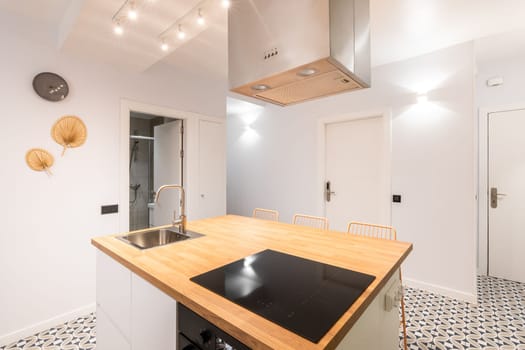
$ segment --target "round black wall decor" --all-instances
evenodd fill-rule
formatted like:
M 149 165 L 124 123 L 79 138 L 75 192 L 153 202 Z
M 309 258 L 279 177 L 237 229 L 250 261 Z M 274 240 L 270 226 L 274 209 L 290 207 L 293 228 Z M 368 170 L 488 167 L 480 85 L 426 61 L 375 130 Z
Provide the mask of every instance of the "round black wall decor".
M 60 76 L 54 73 L 48 72 L 43 72 L 36 75 L 33 80 L 33 87 L 36 93 L 41 97 L 46 100 L 55 102 L 60 101 L 66 98 L 69 92 L 69 88 L 67 82 Z

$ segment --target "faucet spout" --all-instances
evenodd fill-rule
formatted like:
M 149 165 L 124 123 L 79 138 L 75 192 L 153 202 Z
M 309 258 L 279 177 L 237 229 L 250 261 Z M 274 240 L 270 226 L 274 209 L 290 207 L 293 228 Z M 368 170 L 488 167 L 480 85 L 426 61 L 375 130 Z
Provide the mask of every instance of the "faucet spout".
M 180 191 L 180 197 L 181 203 L 180 210 L 181 208 L 180 214 L 178 218 L 176 216 L 176 211 L 174 211 L 174 217 L 172 222 L 173 226 L 179 226 L 179 233 L 186 233 L 186 225 L 185 202 L 185 193 L 184 188 L 180 185 L 172 184 L 164 185 L 160 186 L 156 193 L 155 197 L 154 202 L 157 203 L 159 198 L 162 191 L 168 188 L 176 189 Z

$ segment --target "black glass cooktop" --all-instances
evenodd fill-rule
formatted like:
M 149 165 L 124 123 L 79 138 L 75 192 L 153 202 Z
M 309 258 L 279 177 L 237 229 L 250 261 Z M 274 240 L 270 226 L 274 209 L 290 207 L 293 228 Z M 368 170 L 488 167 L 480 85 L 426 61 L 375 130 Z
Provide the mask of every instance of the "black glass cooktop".
M 273 322 L 315 343 L 319 341 L 370 284 L 376 277 L 271 250 L 265 250 L 255 254 L 192 278 L 192 281 Z

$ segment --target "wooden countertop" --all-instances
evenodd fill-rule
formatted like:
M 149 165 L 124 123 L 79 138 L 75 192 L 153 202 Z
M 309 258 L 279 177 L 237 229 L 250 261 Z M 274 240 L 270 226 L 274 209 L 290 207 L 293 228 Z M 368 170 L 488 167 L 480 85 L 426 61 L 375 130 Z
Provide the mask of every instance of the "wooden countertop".
M 189 222 L 186 229 L 204 234 L 204 237 L 146 250 L 139 250 L 111 236 L 106 236 L 93 239 L 92 244 L 169 295 L 253 349 L 305 350 L 314 349 L 334 349 L 347 333 L 375 296 L 398 268 L 412 249 L 411 243 L 358 237 L 334 231 L 322 231 L 312 228 L 245 217 L 229 215 Z M 190 281 L 192 277 L 264 250 L 270 249 L 373 275 L 376 279 L 321 340 L 315 344 Z

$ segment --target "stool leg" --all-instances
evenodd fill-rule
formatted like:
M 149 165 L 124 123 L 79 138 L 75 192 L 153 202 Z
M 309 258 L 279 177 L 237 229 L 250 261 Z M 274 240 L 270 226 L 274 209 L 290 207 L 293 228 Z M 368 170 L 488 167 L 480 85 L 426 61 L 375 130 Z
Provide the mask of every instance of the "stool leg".
M 404 289 L 402 283 L 402 273 L 400 268 L 399 271 L 399 276 L 401 284 L 401 303 L 402 321 L 401 319 L 403 330 L 404 350 L 408 350 L 407 341 L 406 322 L 405 310 L 404 295 Z
M 407 350 L 408 350 L 407 341 L 406 322 L 405 314 L 404 295 L 402 295 L 401 303 L 402 315 L 402 321 L 404 341 L 404 349 Z

